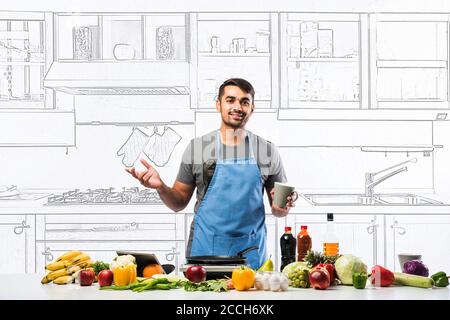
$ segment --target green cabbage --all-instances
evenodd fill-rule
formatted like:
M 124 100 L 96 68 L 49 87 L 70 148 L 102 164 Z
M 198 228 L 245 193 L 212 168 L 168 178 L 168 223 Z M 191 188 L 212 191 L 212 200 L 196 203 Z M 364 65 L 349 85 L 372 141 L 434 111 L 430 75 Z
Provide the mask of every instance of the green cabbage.
M 359 273 L 363 272 L 367 273 L 367 267 L 361 259 L 355 256 L 349 254 L 345 254 L 338 258 L 335 263 L 335 268 L 337 276 L 341 282 L 345 285 L 353 285 L 353 277 L 352 279 L 354 273 Z

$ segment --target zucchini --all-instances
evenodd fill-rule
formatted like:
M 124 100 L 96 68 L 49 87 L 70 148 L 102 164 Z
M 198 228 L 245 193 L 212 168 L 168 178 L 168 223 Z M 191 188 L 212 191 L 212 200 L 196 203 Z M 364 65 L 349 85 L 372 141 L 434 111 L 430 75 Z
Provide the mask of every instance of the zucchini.
M 408 274 L 404 273 L 394 272 L 394 276 L 395 278 L 394 283 L 402 285 L 415 287 L 426 288 L 432 288 L 434 284 L 434 283 L 433 279 L 426 277 Z

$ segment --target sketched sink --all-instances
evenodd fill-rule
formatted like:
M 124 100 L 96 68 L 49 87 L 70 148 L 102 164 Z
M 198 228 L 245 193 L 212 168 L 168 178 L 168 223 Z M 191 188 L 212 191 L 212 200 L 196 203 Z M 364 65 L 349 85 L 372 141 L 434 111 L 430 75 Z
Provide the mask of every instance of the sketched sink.
M 382 202 L 383 204 L 394 205 L 441 205 L 444 203 L 429 198 L 417 195 L 405 193 L 406 194 L 378 194 L 374 195 L 374 196 L 378 202 Z
M 363 194 L 300 194 L 303 198 L 313 205 L 331 205 L 336 206 L 341 205 L 345 206 L 346 205 L 370 205 L 377 204 L 375 198 L 371 199 L 367 197 Z
M 336 206 L 359 205 L 432 205 L 442 205 L 443 203 L 432 199 L 417 195 L 406 193 L 399 193 L 397 194 L 375 194 L 373 198 L 368 197 L 363 194 L 301 194 L 302 197 L 312 205 L 321 206 Z

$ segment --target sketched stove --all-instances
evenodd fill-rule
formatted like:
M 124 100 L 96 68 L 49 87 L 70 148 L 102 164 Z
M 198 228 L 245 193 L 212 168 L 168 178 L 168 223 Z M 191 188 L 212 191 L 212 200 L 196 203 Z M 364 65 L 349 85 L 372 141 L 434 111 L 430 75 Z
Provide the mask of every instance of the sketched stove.
M 130 205 L 137 204 L 156 205 L 163 204 L 157 192 L 150 189 L 145 189 L 141 190 L 137 187 L 127 188 L 122 188 L 122 191 L 116 191 L 111 187 L 106 189 L 88 189 L 85 191 L 81 191 L 77 189 L 48 197 L 46 205 L 77 205 L 106 204 L 110 205 L 117 204 L 123 204 Z

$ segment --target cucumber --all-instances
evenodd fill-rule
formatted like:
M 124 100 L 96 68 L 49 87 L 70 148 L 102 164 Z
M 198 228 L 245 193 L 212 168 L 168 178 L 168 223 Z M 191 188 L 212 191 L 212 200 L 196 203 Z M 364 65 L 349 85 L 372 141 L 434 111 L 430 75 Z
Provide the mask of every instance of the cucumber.
M 432 288 L 434 284 L 434 283 L 433 279 L 426 277 L 408 274 L 404 273 L 394 272 L 394 276 L 395 278 L 394 283 L 403 285 L 408 286 L 424 288 Z

